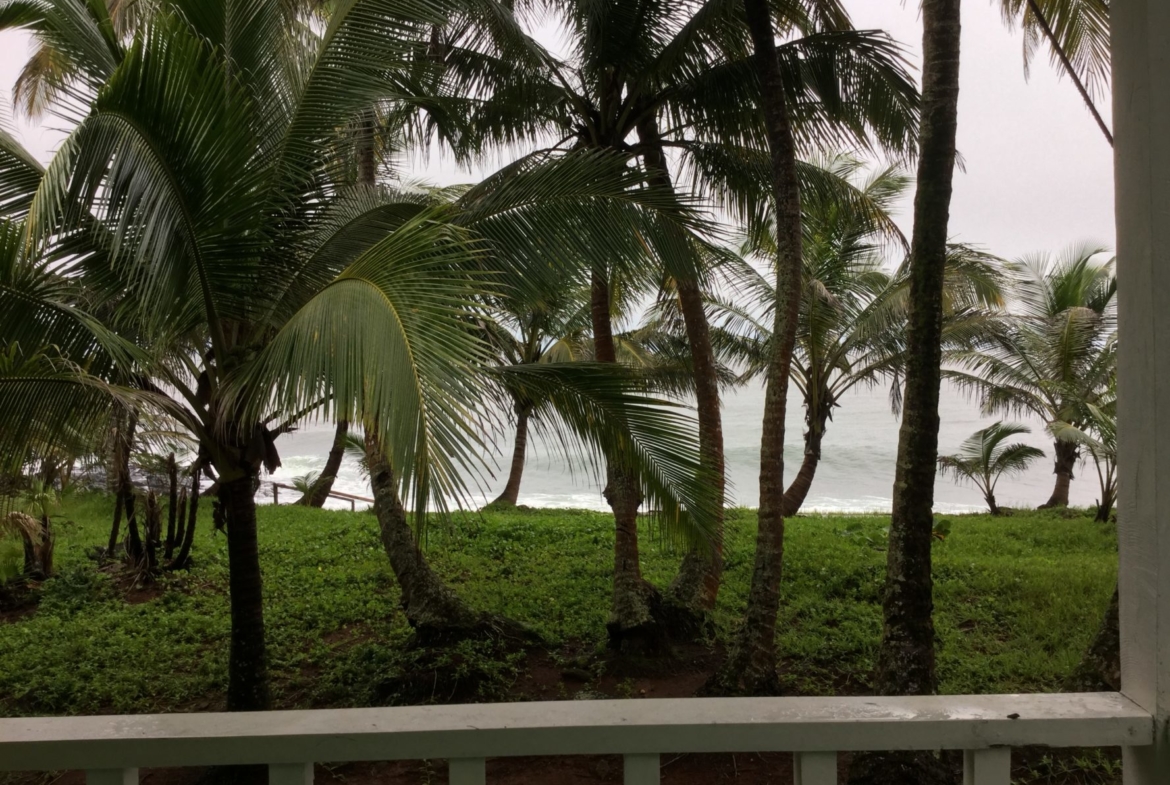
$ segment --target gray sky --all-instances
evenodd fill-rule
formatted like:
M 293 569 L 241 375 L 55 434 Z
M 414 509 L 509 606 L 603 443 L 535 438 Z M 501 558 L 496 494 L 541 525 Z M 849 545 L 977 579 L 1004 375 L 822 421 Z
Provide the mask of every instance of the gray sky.
M 960 101 L 959 146 L 967 168 L 957 176 L 951 227 L 954 240 L 978 244 L 999 255 L 1009 257 L 1040 250 L 1057 250 L 1080 239 L 1114 245 L 1112 153 L 1068 79 L 1061 79 L 1045 59 L 1035 64 L 1029 83 L 1023 76 L 1021 36 L 1008 32 L 991 0 L 966 0 L 963 16 L 963 72 Z M 884 28 L 917 55 L 922 37 L 917 3 L 894 0 L 846 0 L 858 28 Z M 6 96 L 29 51 L 28 37 L 19 32 L 0 33 L 0 84 Z M 41 127 L 16 121 L 18 135 L 34 154 L 46 161 L 62 135 L 51 118 Z M 470 179 L 469 175 L 454 171 L 448 162 L 434 160 L 419 167 L 418 177 L 445 183 Z M 906 230 L 910 224 L 910 204 L 908 200 L 899 218 Z

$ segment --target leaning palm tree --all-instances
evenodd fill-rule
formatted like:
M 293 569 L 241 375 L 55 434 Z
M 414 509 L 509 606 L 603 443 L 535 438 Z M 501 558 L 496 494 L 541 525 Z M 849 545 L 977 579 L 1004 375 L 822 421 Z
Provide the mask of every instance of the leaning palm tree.
M 1014 263 L 1015 284 L 1008 318 L 1001 329 L 990 331 L 983 346 L 950 353 L 948 358 L 956 367 L 946 372 L 948 377 L 978 396 L 986 413 L 1028 412 L 1051 424 L 1062 420 L 1080 427 L 1083 406 L 1094 403 L 1107 388 L 1116 364 L 1116 281 L 1112 272 L 1112 262 L 1099 262 L 1102 248 L 1079 244 L 1055 258 L 1040 254 Z M 1080 451 L 1075 441 L 1054 440 L 1054 490 L 1043 507 L 1067 507 L 1071 482 Z
M 633 252 L 633 236 L 653 236 L 659 223 L 690 220 L 642 187 L 641 178 L 620 160 L 598 155 L 544 156 L 510 168 L 452 201 L 390 188 L 353 185 L 334 167 L 337 131 L 376 102 L 411 101 L 431 72 L 418 46 L 452 9 L 447 3 L 358 0 L 337 9 L 325 29 L 297 27 L 280 0 L 248 0 L 246 14 L 237 3 L 176 0 L 141 25 L 128 45 L 108 37 L 101 4 L 74 3 L 105 48 L 75 47 L 85 78 L 74 99 L 93 101 L 42 177 L 34 163 L 10 154 L 0 178 L 9 201 L 27 206 L 29 242 L 60 258 L 58 264 L 105 296 L 123 298 L 122 319 L 104 323 L 58 292 L 0 286 L 0 335 L 28 346 L 58 346 L 62 357 L 18 378 L 0 379 L 0 453 L 19 454 L 33 437 L 51 440 L 50 430 L 16 428 L 17 423 L 108 419 L 110 398 L 163 412 L 198 442 L 198 472 L 215 475 L 220 519 L 227 533 L 232 621 L 228 708 L 262 709 L 269 703 L 254 491 L 261 470 L 279 466 L 275 437 L 314 410 L 334 419 L 361 420 L 387 481 L 375 490 L 424 522 L 428 508 L 446 509 L 482 471 L 483 372 L 491 366 L 489 349 L 468 326 L 483 311 L 484 293 L 526 284 L 522 269 L 565 269 L 594 254 Z M 628 459 L 674 525 L 703 524 L 703 493 L 677 495 L 678 482 L 693 472 L 678 418 L 630 391 L 628 380 L 558 375 L 553 368 L 528 383 L 553 388 L 567 408 L 582 393 L 606 411 L 578 411 L 577 426 L 604 429 L 616 420 L 632 426 L 625 434 L 594 436 L 601 449 Z M 683 442 L 676 458 L 665 452 L 675 437 Z
M 494 318 L 485 322 L 484 328 L 487 339 L 499 355 L 501 364 L 512 366 L 572 362 L 584 359 L 588 314 L 579 298 L 575 298 L 562 290 L 528 297 L 518 296 L 501 298 Z M 539 403 L 516 391 L 508 391 L 507 400 L 515 417 L 514 441 L 508 476 L 504 489 L 492 504 L 496 506 L 513 506 L 517 503 L 527 455 L 530 428 Z
M 944 476 L 951 475 L 958 481 L 970 482 L 982 493 L 992 515 L 1000 516 L 1001 510 L 996 501 L 995 490 L 1001 477 L 1021 474 L 1026 471 L 1034 460 L 1044 456 L 1043 450 L 1021 443 L 1004 444 L 1012 437 L 1030 432 L 1029 428 L 1020 424 L 997 422 L 986 428 L 977 431 L 962 444 L 959 453 L 938 457 L 939 469 Z

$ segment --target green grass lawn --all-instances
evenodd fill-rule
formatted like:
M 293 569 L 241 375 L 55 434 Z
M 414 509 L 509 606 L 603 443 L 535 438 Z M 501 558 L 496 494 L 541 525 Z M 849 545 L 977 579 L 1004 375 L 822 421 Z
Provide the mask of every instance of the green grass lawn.
M 157 591 L 129 591 L 109 568 L 100 572 L 86 553 L 107 539 L 112 501 L 98 495 L 67 498 L 56 518 L 58 576 L 41 585 L 36 612 L 0 620 L 0 715 L 212 710 L 223 706 L 228 644 L 226 537 L 212 531 L 209 503 L 202 506 L 192 572 L 167 575 Z M 936 621 L 941 689 L 945 693 L 1039 691 L 1057 689 L 1097 627 L 1116 580 L 1115 529 L 1083 517 L 1031 513 L 1002 519 L 978 516 L 951 517 L 951 534 L 935 545 Z M 404 648 L 410 632 L 397 605 L 398 593 L 370 513 L 326 512 L 294 507 L 261 507 L 259 520 L 274 701 L 280 707 L 354 706 L 395 700 L 375 686 L 411 670 L 414 654 Z M 579 511 L 517 510 L 430 528 L 427 555 L 471 604 L 525 621 L 566 652 L 602 645 L 610 588 L 612 525 L 608 515 Z M 783 672 L 791 690 L 812 694 L 863 689 L 879 637 L 886 517 L 809 516 L 788 522 L 779 647 Z M 716 645 L 728 641 L 745 599 L 756 523 L 751 511 L 732 511 L 728 517 L 727 569 L 716 620 Z M 521 666 L 519 655 L 499 656 L 488 646 L 469 644 L 449 654 L 460 667 L 474 667 L 491 675 L 484 698 L 506 698 Z M 680 558 L 646 532 L 643 554 L 646 575 L 661 586 L 670 580 Z

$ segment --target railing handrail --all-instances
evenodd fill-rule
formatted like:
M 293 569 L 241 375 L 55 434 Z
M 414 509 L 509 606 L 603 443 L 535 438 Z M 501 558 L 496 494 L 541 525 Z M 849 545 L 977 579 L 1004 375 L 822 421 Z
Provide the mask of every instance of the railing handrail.
M 1120 693 L 975 696 L 726 698 L 574 701 L 295 711 L 0 719 L 0 770 L 86 769 L 408 759 L 477 758 L 544 755 L 645 754 L 684 752 L 733 752 L 934 749 L 984 750 L 1003 746 L 1144 746 L 1153 743 L 1153 718 Z
M 351 509 L 356 510 L 355 503 L 360 502 L 371 504 L 375 503 L 375 499 L 331 490 L 327 495 L 333 498 L 337 498 L 351 502 Z M 273 481 L 271 485 L 274 490 L 274 504 L 278 504 L 278 495 L 275 489 L 285 489 L 299 492 L 299 489 L 293 486 Z

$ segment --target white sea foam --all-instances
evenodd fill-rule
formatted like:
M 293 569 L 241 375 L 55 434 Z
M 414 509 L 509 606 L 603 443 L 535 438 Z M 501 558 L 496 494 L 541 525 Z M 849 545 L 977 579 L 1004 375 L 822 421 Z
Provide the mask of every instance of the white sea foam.
M 838 513 L 889 512 L 898 438 L 898 422 L 889 410 L 887 394 L 881 389 L 846 395 L 829 424 L 823 444 L 821 461 L 804 510 L 811 512 Z M 608 509 L 595 474 L 576 459 L 573 466 L 555 449 L 550 449 L 534 439 L 519 498 L 520 504 L 547 508 Z M 724 424 L 730 503 L 753 508 L 758 505 L 759 439 L 763 392 L 753 387 L 725 397 Z M 322 469 L 332 441 L 333 426 L 322 424 L 307 426 L 277 441 L 284 465 L 268 479 L 290 484 L 293 477 Z M 941 408 L 940 453 L 955 452 L 963 440 L 992 421 L 981 417 L 976 405 L 951 389 L 945 389 Z M 1034 507 L 1048 499 L 1053 482 L 1051 459 L 1041 459 L 1024 476 L 1002 479 L 996 495 L 1000 506 Z M 940 477 L 936 485 L 934 510 L 948 515 L 985 509 L 979 492 Z M 790 403 L 785 477 L 792 478 L 803 457 L 803 410 L 795 397 Z M 371 491 L 355 460 L 345 459 L 334 489 L 367 497 Z M 486 491 L 468 500 L 472 505 L 490 501 L 504 484 L 511 447 L 507 436 L 501 438 L 497 457 L 502 464 Z M 1095 473 L 1085 469 L 1072 484 L 1072 503 L 1084 506 L 1092 504 L 1097 495 Z M 1041 423 L 1028 421 L 1034 433 L 1020 438 L 1051 453 L 1051 444 Z M 331 499 L 328 507 L 349 508 L 349 503 Z

